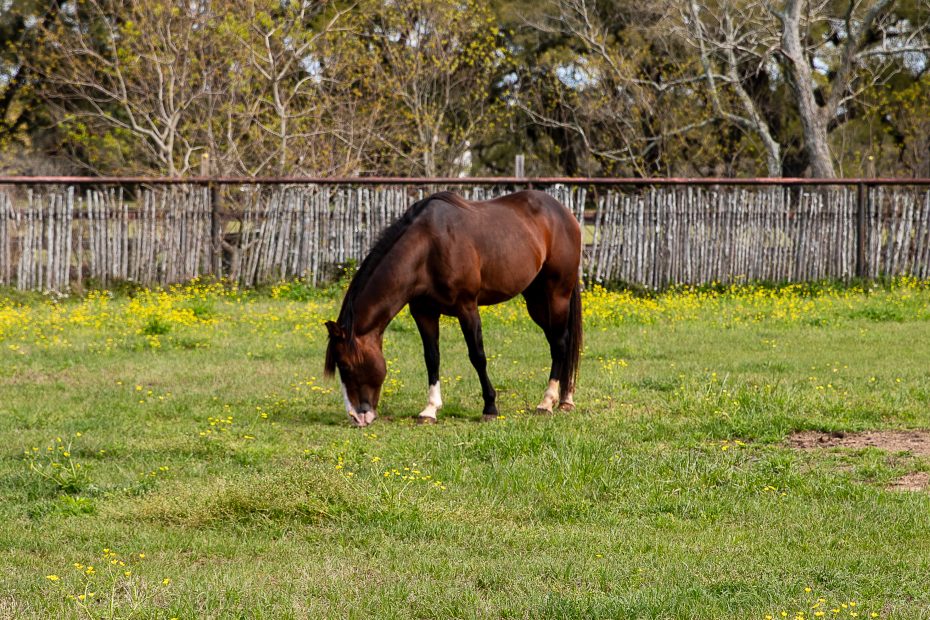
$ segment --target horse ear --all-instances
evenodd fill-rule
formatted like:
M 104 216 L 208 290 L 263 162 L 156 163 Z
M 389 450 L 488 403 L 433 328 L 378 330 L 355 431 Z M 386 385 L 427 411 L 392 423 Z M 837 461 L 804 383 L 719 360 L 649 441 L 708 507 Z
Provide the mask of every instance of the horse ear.
M 337 339 L 341 339 L 345 337 L 345 332 L 338 324 L 333 321 L 327 321 L 325 324 L 329 333 L 330 338 Z

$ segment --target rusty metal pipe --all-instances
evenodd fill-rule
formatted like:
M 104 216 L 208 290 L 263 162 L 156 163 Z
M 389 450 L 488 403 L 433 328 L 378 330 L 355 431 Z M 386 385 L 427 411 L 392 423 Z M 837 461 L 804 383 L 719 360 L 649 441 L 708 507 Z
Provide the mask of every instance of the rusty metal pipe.
M 874 186 L 930 186 L 930 178 L 843 178 L 827 179 L 805 178 L 724 178 L 716 177 L 682 178 L 535 177 L 447 177 L 435 178 L 413 177 L 170 177 L 114 176 L 89 177 L 76 176 L 0 176 L 0 185 L 206 185 L 210 184 L 227 185 L 327 185 L 490 185 L 541 186 L 555 185 L 638 186 L 709 185 L 744 186 L 855 186 L 863 184 Z

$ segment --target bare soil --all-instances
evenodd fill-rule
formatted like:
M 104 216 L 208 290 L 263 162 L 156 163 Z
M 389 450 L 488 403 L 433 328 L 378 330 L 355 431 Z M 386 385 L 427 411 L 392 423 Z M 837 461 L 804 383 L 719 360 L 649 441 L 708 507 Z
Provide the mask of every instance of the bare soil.
M 894 481 L 888 488 L 893 490 L 919 492 L 927 489 L 930 484 L 930 473 L 924 472 L 912 472 Z
M 869 431 L 856 433 L 805 431 L 792 434 L 787 441 L 788 445 L 798 450 L 811 450 L 821 448 L 846 448 L 857 449 L 872 447 L 892 453 L 908 452 L 913 456 L 930 457 L 930 431 L 918 430 L 908 431 Z M 912 472 L 898 479 L 888 487 L 893 490 L 910 491 L 922 491 L 930 487 L 930 472 Z
M 857 433 L 827 433 L 815 431 L 805 431 L 793 434 L 788 439 L 788 444 L 796 449 L 807 450 L 819 448 L 861 448 L 872 447 L 894 453 L 907 451 L 916 456 L 930 457 L 930 431 L 918 430 L 908 431 L 869 431 Z

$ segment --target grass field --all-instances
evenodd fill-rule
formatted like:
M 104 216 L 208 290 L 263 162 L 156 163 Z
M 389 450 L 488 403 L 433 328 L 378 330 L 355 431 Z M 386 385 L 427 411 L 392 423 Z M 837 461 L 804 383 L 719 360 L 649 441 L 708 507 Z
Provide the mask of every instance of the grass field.
M 888 486 L 905 474 L 930 471 L 930 459 L 872 448 L 797 451 L 785 439 L 799 430 L 845 431 L 930 428 L 930 284 L 902 279 L 881 287 L 737 287 L 716 292 L 685 290 L 650 298 L 595 289 L 585 296 L 586 346 L 575 414 L 533 415 L 549 374 L 545 341 L 517 302 L 484 311 L 485 340 L 503 417 L 480 424 L 480 391 L 455 322 L 443 323 L 442 366 L 444 408 L 437 427 L 414 426 L 409 419 L 425 405 L 426 381 L 416 328 L 404 312 L 385 336 L 389 373 L 378 422 L 366 429 L 350 429 L 336 384 L 321 379 L 326 318 L 335 318 L 340 292 L 318 293 L 293 283 L 256 295 L 198 283 L 164 292 L 102 293 L 58 301 L 6 291 L 0 298 L 0 618 L 130 617 L 147 618 L 930 618 L 930 493 L 893 491 Z

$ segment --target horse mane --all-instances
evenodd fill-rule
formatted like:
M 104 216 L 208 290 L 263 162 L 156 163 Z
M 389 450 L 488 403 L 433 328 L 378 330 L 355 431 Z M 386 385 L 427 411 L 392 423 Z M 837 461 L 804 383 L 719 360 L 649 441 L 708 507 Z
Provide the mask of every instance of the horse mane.
M 350 282 L 336 323 L 341 328 L 350 347 L 354 347 L 355 313 L 355 303 L 360 293 L 371 278 L 376 268 L 400 238 L 433 200 L 440 200 L 461 207 L 467 207 L 468 203 L 452 192 L 442 191 L 431 195 L 414 203 L 396 220 L 382 232 L 361 264 Z M 335 370 L 335 355 L 332 336 L 327 347 L 325 362 L 325 373 L 330 376 Z

